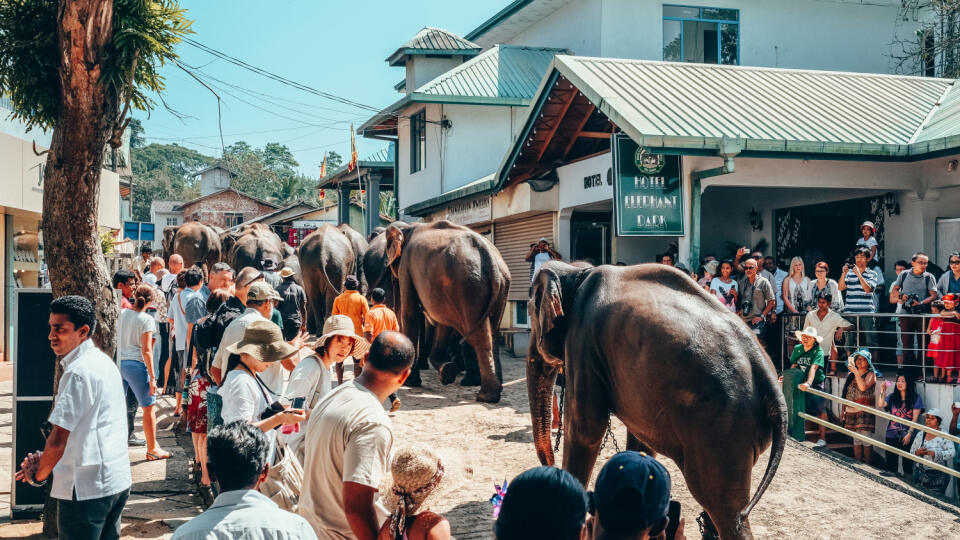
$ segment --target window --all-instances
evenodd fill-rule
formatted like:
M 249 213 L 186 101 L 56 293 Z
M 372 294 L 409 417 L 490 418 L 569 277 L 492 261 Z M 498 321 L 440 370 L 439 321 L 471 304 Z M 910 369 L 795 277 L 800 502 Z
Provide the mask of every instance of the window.
M 423 169 L 426 164 L 426 115 L 424 109 L 410 117 L 410 173 L 413 174 Z
M 175 226 L 179 225 L 179 219 L 176 217 L 167 217 L 166 220 L 166 225 L 169 226 Z
M 668 61 L 723 64 L 735 65 L 739 64 L 739 10 L 665 5 L 663 9 L 663 60 Z
M 243 223 L 243 213 L 226 213 L 225 216 L 225 227 L 232 227 Z
M 529 328 L 530 324 L 528 314 L 528 301 L 515 301 L 511 302 L 514 308 L 514 326 L 521 328 Z
M 928 77 L 936 77 L 936 54 L 935 37 L 932 30 L 928 30 L 922 34 L 922 40 L 923 44 L 922 48 L 923 74 Z

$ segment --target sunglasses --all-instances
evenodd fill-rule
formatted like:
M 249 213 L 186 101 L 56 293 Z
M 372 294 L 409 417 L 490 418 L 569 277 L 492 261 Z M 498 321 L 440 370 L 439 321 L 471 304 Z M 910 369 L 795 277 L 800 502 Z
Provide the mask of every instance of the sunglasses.
M 949 264 L 960 264 L 960 260 L 951 260 L 950 259 Z
M 759 267 L 755 266 L 745 266 L 744 268 L 747 270 L 755 270 Z

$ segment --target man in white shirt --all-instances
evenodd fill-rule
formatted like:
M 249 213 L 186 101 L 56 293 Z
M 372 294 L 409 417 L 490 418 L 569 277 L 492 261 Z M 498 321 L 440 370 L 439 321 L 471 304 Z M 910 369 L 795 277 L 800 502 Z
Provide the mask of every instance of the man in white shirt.
M 142 280 L 144 284 L 148 284 L 159 290 L 160 287 L 157 281 L 157 272 L 165 266 L 163 259 L 160 257 L 151 257 L 149 265 L 149 271 L 145 273 Z
M 830 374 L 837 373 L 836 362 L 838 358 L 838 352 L 835 345 L 835 340 L 840 340 L 844 330 L 851 327 L 852 323 L 842 317 L 830 308 L 833 298 L 828 292 L 817 298 L 817 305 L 818 309 L 807 313 L 803 326 L 804 328 L 815 327 L 819 335 L 824 337 L 820 344 L 823 350 L 825 360 L 830 360 Z
M 253 283 L 248 290 L 246 297 L 246 311 L 227 326 L 212 365 L 216 369 L 218 374 L 226 373 L 229 355 L 227 348 L 241 340 L 249 324 L 258 320 L 264 320 L 269 321 L 273 310 L 273 301 L 281 298 L 272 287 L 264 281 L 260 280 Z M 260 379 L 267 388 L 273 400 L 279 399 L 283 394 L 283 370 L 292 370 L 296 364 L 289 358 L 281 361 L 272 363 L 269 368 L 259 374 Z
M 280 509 L 278 505 L 257 490 L 261 482 L 266 478 L 269 468 L 267 457 L 270 444 L 269 439 L 263 431 L 244 421 L 235 421 L 212 429 L 207 438 L 207 457 L 211 472 L 216 477 L 220 493 L 208 509 L 177 529 L 173 536 L 173 540 L 206 540 L 212 538 L 241 538 L 255 540 L 315 540 L 316 536 L 309 523 L 302 517 Z
M 127 447 L 127 426 L 123 385 L 120 373 L 112 359 L 96 348 L 90 337 L 95 326 L 94 306 L 88 299 L 78 296 L 63 296 L 51 302 L 49 322 L 51 347 L 63 366 L 63 372 L 49 422 L 54 425 L 43 451 L 30 454 L 21 462 L 21 470 L 16 473 L 16 479 L 37 486 L 45 484 L 52 472 L 54 478 L 49 494 L 58 502 L 58 526 L 60 539 L 119 539 L 121 513 L 127 499 L 132 482 Z
M 359 377 L 338 387 L 314 408 L 308 421 L 305 442 L 304 475 L 298 512 L 309 521 L 322 539 L 345 539 L 375 540 L 386 511 L 377 508 L 376 494 L 387 470 L 393 439 L 391 423 L 382 403 L 403 384 L 410 372 L 415 356 L 414 346 L 404 335 L 394 331 L 384 331 L 374 340 L 363 370 Z

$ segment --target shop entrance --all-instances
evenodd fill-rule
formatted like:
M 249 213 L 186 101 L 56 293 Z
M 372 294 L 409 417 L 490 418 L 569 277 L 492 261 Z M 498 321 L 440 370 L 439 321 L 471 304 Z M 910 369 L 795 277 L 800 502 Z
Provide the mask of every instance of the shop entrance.
M 878 196 L 779 209 L 774 211 L 774 245 L 777 260 L 785 269 L 792 257 L 799 256 L 803 258 L 808 274 L 812 274 L 812 266 L 818 261 L 826 261 L 830 267 L 830 277 L 837 279 L 845 262 L 851 259 L 859 234 L 859 225 L 868 219 L 877 225 L 878 254 L 882 266 L 884 257 L 883 196 Z
M 574 211 L 571 218 L 571 260 L 580 260 L 589 262 L 594 265 L 611 264 L 611 221 L 609 212 L 588 212 Z

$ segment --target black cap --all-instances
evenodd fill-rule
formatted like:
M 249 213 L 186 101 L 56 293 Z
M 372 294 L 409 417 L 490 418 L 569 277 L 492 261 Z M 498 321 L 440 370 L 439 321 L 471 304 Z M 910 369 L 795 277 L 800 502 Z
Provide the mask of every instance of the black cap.
M 615 534 L 631 534 L 645 530 L 667 515 L 669 506 L 671 483 L 669 473 L 657 460 L 643 452 L 625 451 L 614 455 L 604 466 L 597 477 L 594 494 L 596 512 L 604 529 Z

